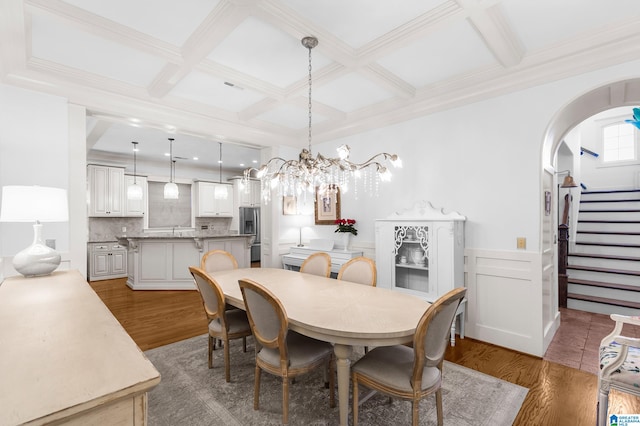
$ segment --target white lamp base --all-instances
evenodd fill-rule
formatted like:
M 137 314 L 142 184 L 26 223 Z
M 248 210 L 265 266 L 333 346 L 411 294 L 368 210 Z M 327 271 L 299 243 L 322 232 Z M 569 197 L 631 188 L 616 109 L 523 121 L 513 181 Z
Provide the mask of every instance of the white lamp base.
M 41 236 L 42 225 L 38 223 L 33 225 L 34 229 L 34 241 L 30 246 L 16 254 L 13 260 L 13 265 L 16 271 L 27 277 L 32 276 L 36 276 L 47 275 L 54 271 L 60 265 L 61 259 L 60 254 L 55 250 L 43 244 Z

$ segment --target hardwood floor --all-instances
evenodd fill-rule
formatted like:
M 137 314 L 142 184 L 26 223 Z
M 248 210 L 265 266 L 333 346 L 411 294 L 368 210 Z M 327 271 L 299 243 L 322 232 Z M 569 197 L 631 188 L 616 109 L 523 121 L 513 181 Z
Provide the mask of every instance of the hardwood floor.
M 456 346 L 448 349 L 446 356 L 447 360 L 528 388 L 529 392 L 515 421 L 514 425 L 595 425 L 597 376 L 592 373 L 468 338 L 456 340 Z M 126 286 L 125 279 L 94 282 L 90 284 L 142 350 L 146 350 L 202 334 L 207 333 L 207 324 L 199 295 L 194 291 L 133 291 Z M 612 391 L 610 397 L 610 413 L 631 414 L 640 413 L 640 399 Z

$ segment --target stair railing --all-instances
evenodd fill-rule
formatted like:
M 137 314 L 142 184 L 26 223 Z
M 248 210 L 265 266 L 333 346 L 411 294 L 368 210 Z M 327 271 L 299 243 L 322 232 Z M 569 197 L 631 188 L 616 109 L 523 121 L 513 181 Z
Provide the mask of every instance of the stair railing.
M 569 219 L 569 214 L 572 198 L 570 194 L 566 194 L 564 198 L 565 202 L 561 223 L 558 227 L 558 303 L 559 307 L 567 308 L 568 281 L 567 271 L 568 259 L 569 235 L 569 227 L 568 223 Z

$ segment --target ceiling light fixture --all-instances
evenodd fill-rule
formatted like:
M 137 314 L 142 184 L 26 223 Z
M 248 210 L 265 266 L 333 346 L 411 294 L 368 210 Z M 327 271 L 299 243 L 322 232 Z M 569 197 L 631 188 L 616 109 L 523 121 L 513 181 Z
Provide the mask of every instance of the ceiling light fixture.
M 304 191 L 314 192 L 316 187 L 322 192 L 335 194 L 338 187 L 343 192 L 347 191 L 352 180 L 356 184 L 358 179 L 363 179 L 365 186 L 375 192 L 379 181 L 389 181 L 392 175 L 385 163 L 388 162 L 395 167 L 402 167 L 401 159 L 395 154 L 379 153 L 362 163 L 356 163 L 349 160 L 350 147 L 344 144 L 338 148 L 338 158 L 328 158 L 319 153 L 314 158 L 311 151 L 312 135 L 312 60 L 311 50 L 319 44 L 316 37 L 304 37 L 301 41 L 302 45 L 308 49 L 309 56 L 308 69 L 308 83 L 309 87 L 308 98 L 308 148 L 304 148 L 299 155 L 298 160 L 286 160 L 280 157 L 271 158 L 267 163 L 257 168 L 249 168 L 244 170 L 244 181 L 247 185 L 252 172 L 257 171 L 256 177 L 262 181 L 262 197 L 267 204 L 271 197 L 271 189 L 279 188 L 278 196 L 292 196 L 299 195 Z
M 132 140 L 133 147 L 134 169 L 134 180 L 133 184 L 127 187 L 127 200 L 142 200 L 143 196 L 143 190 L 141 186 L 137 184 L 137 162 L 136 153 L 138 150 L 137 146 L 138 142 Z
M 164 199 L 179 199 L 179 190 L 178 186 L 174 182 L 174 175 L 175 161 L 173 158 L 173 154 L 172 145 L 175 138 L 167 138 L 170 142 L 170 156 L 169 154 L 170 162 L 170 181 L 165 184 L 164 189 Z
M 565 171 L 556 172 L 557 175 L 559 175 L 567 173 L 567 175 L 564 179 L 562 184 L 559 186 L 562 188 L 573 188 L 578 187 L 578 184 L 576 183 L 571 175 L 571 171 L 569 170 L 563 170 Z
M 222 199 L 226 200 L 228 197 L 228 190 L 227 185 L 216 185 L 214 193 L 214 198 L 219 200 Z M 222 144 L 223 143 L 219 142 L 219 158 L 218 162 L 219 168 L 219 183 L 222 184 Z

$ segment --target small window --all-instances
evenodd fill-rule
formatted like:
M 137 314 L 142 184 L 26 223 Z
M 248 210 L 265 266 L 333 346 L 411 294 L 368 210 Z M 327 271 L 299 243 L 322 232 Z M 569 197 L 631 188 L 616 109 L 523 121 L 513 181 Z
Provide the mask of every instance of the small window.
M 636 159 L 635 130 L 633 126 L 627 123 L 618 122 L 614 124 L 603 126 L 603 162 L 632 161 Z

